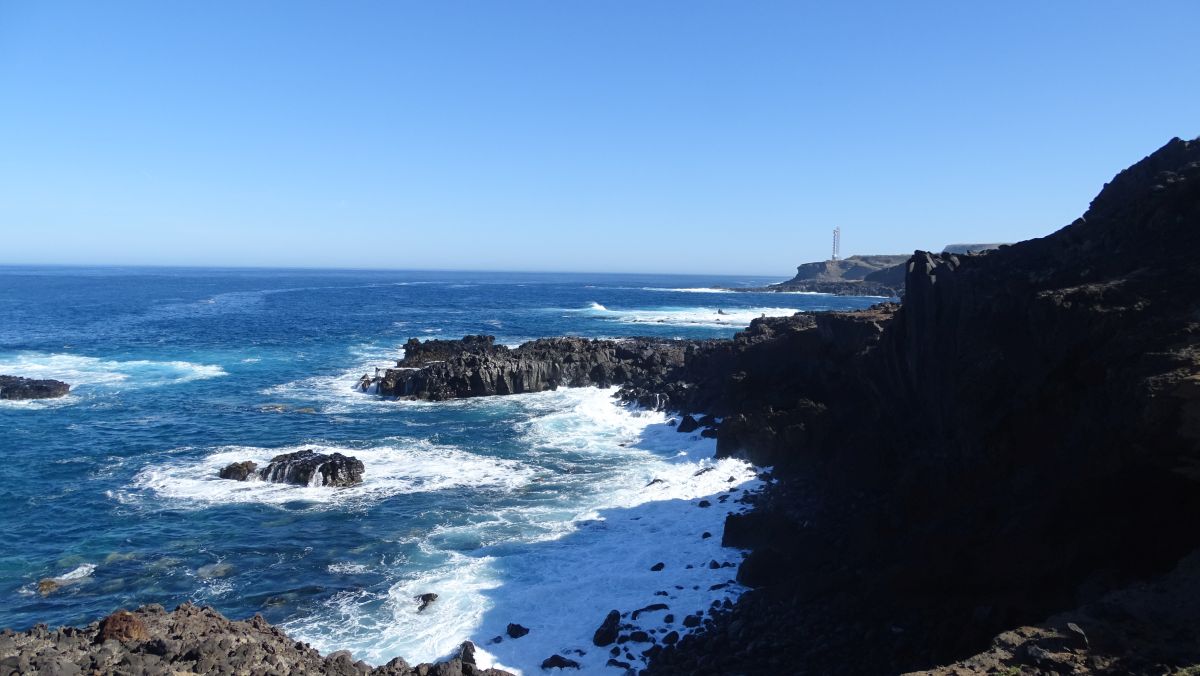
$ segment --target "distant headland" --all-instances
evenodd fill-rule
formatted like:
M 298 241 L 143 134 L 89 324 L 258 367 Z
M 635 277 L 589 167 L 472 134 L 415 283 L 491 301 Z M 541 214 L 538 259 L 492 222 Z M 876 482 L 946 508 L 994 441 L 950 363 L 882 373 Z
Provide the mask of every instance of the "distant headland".
M 760 287 L 742 287 L 729 290 L 749 292 L 812 293 L 858 296 L 899 297 L 903 295 L 907 264 L 912 254 L 888 254 L 884 255 L 855 255 L 844 258 L 834 257 L 828 260 L 801 264 L 797 268 L 797 273 L 791 280 Z M 943 249 L 944 254 L 971 254 L 987 252 L 1008 245 L 1000 243 L 980 244 L 950 244 Z

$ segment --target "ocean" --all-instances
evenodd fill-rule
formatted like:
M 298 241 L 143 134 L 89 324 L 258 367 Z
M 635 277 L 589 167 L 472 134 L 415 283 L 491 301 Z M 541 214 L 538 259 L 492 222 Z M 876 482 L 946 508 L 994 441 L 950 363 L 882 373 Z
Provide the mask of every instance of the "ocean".
M 590 639 L 609 609 L 630 611 L 660 602 L 670 606 L 629 620 L 660 638 L 688 615 L 743 592 L 733 581 L 741 552 L 720 547 L 721 526 L 742 493 L 759 487 L 756 469 L 734 459 L 714 460 L 714 440 L 674 431 L 666 414 L 620 406 L 609 391 L 591 388 L 437 403 L 384 400 L 353 389 L 358 377 L 395 363 L 406 340 L 490 334 L 509 346 L 544 335 L 730 337 L 757 316 L 867 307 L 881 299 L 817 295 L 722 292 L 714 287 L 756 286 L 779 279 L 712 276 L 138 268 L 0 267 L 0 374 L 61 379 L 73 385 L 65 399 L 0 403 L 0 626 L 86 624 L 120 607 L 195 601 L 239 620 L 257 613 L 323 652 L 345 648 L 374 665 L 402 655 L 409 663 L 438 659 L 468 638 L 480 645 L 482 662 L 534 674 L 543 659 L 558 652 L 580 662 L 586 673 L 615 673 Z M 223 481 L 215 475 L 224 464 L 308 448 L 353 454 L 365 464 L 364 484 L 344 490 Z M 439 598 L 421 613 L 413 597 L 429 591 Z M 642 658 L 631 642 L 615 657 L 636 663 Z M 509 622 L 531 629 L 519 640 L 504 635 Z M 52 577 L 59 587 L 40 594 L 39 581 Z

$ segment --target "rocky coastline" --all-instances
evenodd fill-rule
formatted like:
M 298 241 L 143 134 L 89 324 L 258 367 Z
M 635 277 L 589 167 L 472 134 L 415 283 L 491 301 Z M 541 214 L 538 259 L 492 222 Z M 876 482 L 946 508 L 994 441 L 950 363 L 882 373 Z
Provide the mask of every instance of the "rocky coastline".
M 735 608 L 656 656 L 649 673 L 725 673 L 738 672 L 887 673 L 935 667 L 986 650 L 993 637 L 1097 600 L 1123 587 L 1164 574 L 1200 543 L 1188 525 L 1200 515 L 1195 481 L 1200 480 L 1200 297 L 1200 142 L 1175 140 L 1112 179 L 1077 221 L 1046 237 L 976 254 L 918 252 L 904 264 L 904 303 L 879 305 L 867 311 L 757 320 L 729 341 L 631 342 L 639 348 L 623 353 L 612 343 L 558 339 L 518 348 L 474 350 L 394 376 L 405 388 L 379 388 L 384 394 L 438 398 L 487 395 L 564 386 L 618 384 L 621 398 L 647 406 L 717 416 L 718 452 L 775 467 L 779 480 L 754 513 L 728 521 L 723 542 L 754 550 L 739 570 L 739 581 L 755 588 Z M 1092 671 L 1130 664 L 1118 644 L 1093 645 Z M 1150 671 L 1181 666 L 1182 652 L 1145 663 Z
M 917 252 L 903 263 L 903 303 L 883 303 L 868 310 L 758 319 L 733 339 L 711 341 L 543 339 L 510 349 L 485 336 L 410 344 L 396 368 L 365 377 L 359 386 L 382 396 L 434 400 L 534 392 L 574 386 L 618 386 L 621 399 L 645 407 L 710 416 L 693 422 L 717 438 L 717 453 L 774 467 L 774 480 L 751 512 L 727 518 L 722 544 L 751 550 L 736 578 L 752 589 L 730 608 L 716 609 L 690 634 L 657 651 L 645 674 L 810 673 L 817 674 L 966 673 L 1173 673 L 1200 664 L 1200 565 L 1200 543 L 1200 288 L 1200 142 L 1175 139 L 1108 182 L 1082 217 L 1051 235 L 978 254 Z M 0 634 L 0 672 L 18 671 L 69 654 L 80 668 L 137 672 L 144 659 L 179 670 L 268 673 L 484 673 L 469 663 L 467 647 L 450 664 L 412 668 L 398 660 L 373 670 L 340 652 L 323 658 L 260 620 L 232 624 L 210 610 L 185 606 L 171 614 L 151 606 L 133 612 L 145 629 L 113 629 L 133 637 L 103 639 L 109 620 L 83 629 Z M 198 622 L 208 630 L 176 630 Z M 221 644 L 231 630 L 241 639 Z
M 52 674 L 65 676 L 79 674 L 245 674 L 287 676 L 294 674 L 326 674 L 340 676 L 512 676 L 507 671 L 477 668 L 474 658 L 475 648 L 470 642 L 463 643 L 452 658 L 433 664 L 410 665 L 398 657 L 377 668 L 356 660 L 345 650 L 323 656 L 306 643 L 297 642 L 258 616 L 246 621 L 230 621 L 212 608 L 185 604 L 168 613 L 161 605 L 147 605 L 131 611 L 120 610 L 83 628 L 66 627 L 52 630 L 41 624 L 25 632 L 0 631 L 0 674 Z
M 7 400 L 25 400 L 55 398 L 66 396 L 69 392 L 70 385 L 61 381 L 50 379 L 32 379 L 23 377 L 0 375 L 0 399 Z

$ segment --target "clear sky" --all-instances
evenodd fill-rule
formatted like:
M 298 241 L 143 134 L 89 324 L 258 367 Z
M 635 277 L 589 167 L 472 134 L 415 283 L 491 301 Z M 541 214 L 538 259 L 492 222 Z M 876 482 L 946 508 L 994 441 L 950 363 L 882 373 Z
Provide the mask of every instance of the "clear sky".
M 1107 179 L 1173 137 L 1200 136 L 1200 61 L 1195 48 L 1200 2 L 1109 1 L 888 3 L 767 1 L 312 2 L 0 2 L 0 262 L 731 273 L 788 276 L 799 262 L 828 258 L 831 227 L 843 227 L 843 253 L 900 253 L 957 242 L 1017 240 L 1046 234 L 1078 216 Z

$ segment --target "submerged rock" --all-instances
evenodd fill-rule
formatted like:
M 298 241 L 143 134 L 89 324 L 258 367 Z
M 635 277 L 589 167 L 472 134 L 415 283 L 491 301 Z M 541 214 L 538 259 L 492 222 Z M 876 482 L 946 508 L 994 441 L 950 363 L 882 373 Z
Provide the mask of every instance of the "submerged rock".
M 62 397 L 69 393 L 70 385 L 61 381 L 50 379 L 32 379 L 14 376 L 0 375 L 0 399 L 11 400 L 24 400 Z

